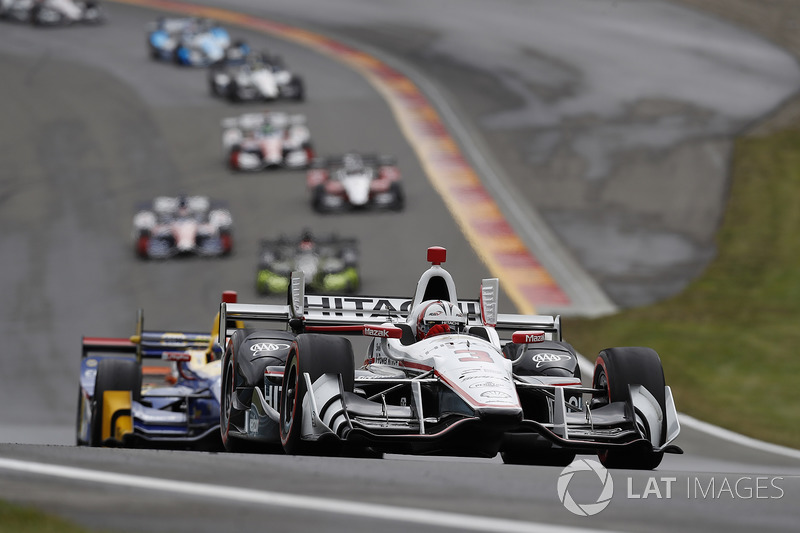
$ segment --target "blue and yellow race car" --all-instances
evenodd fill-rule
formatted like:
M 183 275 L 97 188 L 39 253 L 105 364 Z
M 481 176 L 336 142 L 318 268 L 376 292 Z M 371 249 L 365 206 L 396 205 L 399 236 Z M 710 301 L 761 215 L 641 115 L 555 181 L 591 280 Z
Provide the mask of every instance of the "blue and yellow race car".
M 143 330 L 143 312 L 139 310 L 136 334 L 129 338 L 86 337 L 82 338 L 82 348 L 76 434 L 77 446 L 218 450 L 222 448 L 219 429 L 220 389 L 220 363 L 215 343 L 216 329 L 212 333 L 176 332 Z M 236 293 L 229 291 L 223 294 L 224 302 L 236 302 Z

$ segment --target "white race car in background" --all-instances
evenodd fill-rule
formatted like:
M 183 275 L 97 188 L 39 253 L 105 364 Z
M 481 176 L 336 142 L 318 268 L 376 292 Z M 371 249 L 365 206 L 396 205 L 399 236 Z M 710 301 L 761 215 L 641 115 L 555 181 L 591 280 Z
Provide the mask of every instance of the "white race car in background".
M 305 90 L 302 78 L 288 70 L 279 56 L 253 51 L 247 52 L 239 48 L 230 48 L 223 58 L 210 66 L 208 74 L 210 91 L 213 96 L 224 97 L 233 102 L 243 101 L 264 100 L 270 101 L 280 98 L 301 101 L 305 98 Z
M 305 116 L 300 114 L 290 114 L 282 112 L 245 113 L 237 117 L 230 117 L 222 120 L 222 144 L 230 168 L 234 170 L 254 171 L 272 168 L 307 168 L 313 158 L 313 149 L 310 132 L 305 123 Z
M 105 19 L 105 13 L 97 0 L 0 0 L 0 17 L 6 18 L 23 22 L 29 22 L 35 25 L 64 25 L 78 22 L 89 23 L 99 23 Z

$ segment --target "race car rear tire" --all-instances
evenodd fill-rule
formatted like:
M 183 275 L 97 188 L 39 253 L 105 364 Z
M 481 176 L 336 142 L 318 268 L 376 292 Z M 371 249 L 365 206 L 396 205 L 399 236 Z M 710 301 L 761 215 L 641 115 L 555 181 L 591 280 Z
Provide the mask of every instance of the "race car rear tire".
M 659 356 L 654 350 L 644 347 L 620 347 L 603 350 L 597 357 L 593 379 L 593 387 L 607 390 L 608 402 L 626 401 L 629 394 L 628 385 L 642 385 L 653 395 L 661 409 L 666 414 L 665 383 L 663 369 Z M 606 468 L 615 468 L 645 470 L 655 469 L 663 458 L 663 452 L 655 452 L 650 449 L 643 448 L 634 450 L 617 450 L 611 449 L 597 453 L 600 461 Z M 662 433 L 659 441 L 664 443 L 666 436 L 666 424 L 662 424 Z
M 134 402 L 141 400 L 142 377 L 142 368 L 134 359 L 110 358 L 99 360 L 96 373 L 90 436 L 90 446 L 98 447 L 103 445 L 102 440 L 103 401 L 105 391 L 130 391 Z
M 301 334 L 296 337 L 296 342 L 287 359 L 283 379 L 280 403 L 280 436 L 285 453 L 293 455 L 330 455 L 338 453 L 341 449 L 340 443 L 334 437 L 312 441 L 306 441 L 301 439 L 303 411 L 302 403 L 307 391 L 306 382 L 302 374 L 308 373 L 312 383 L 322 375 L 328 373 L 340 374 L 345 392 L 354 392 L 354 357 L 352 347 L 348 339 L 318 334 Z

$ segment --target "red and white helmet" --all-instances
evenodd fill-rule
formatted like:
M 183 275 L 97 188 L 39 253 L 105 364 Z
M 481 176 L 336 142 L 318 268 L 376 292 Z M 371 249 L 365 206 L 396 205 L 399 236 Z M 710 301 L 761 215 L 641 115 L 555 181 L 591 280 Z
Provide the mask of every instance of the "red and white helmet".
M 420 303 L 421 312 L 419 312 L 415 332 L 417 340 L 424 339 L 435 325 L 447 325 L 447 328 L 436 328 L 442 332 L 462 332 L 466 325 L 466 318 L 459 308 L 450 302 L 439 300 L 433 300 Z

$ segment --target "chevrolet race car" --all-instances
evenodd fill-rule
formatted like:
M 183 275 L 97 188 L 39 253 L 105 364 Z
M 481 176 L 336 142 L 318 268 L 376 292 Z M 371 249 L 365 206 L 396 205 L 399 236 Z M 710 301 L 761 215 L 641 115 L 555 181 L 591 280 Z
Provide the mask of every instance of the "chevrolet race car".
M 195 255 L 207 257 L 229 255 L 233 249 L 232 226 L 232 217 L 226 208 L 213 204 L 206 196 L 182 196 L 172 197 L 162 196 L 155 198 L 152 204 L 145 205 L 135 214 L 133 222 L 133 236 L 136 254 L 143 259 L 163 259 L 183 255 Z
M 76 433 L 77 446 L 113 446 L 155 448 L 218 450 L 222 448 L 219 436 L 220 361 L 214 353 L 216 329 L 211 334 L 182 332 L 143 331 L 143 314 L 139 310 L 136 334 L 129 338 L 83 337 Z M 225 292 L 222 301 L 236 302 L 236 293 Z
M 23 22 L 29 22 L 35 25 L 49 26 L 58 25 L 65 25 L 75 23 L 99 23 L 105 21 L 105 13 L 98 1 L 92 0 L 83 1 L 75 0 L 0 0 L 0 17 Z
M 275 168 L 307 168 L 313 157 L 313 149 L 309 127 L 305 126 L 305 115 L 270 111 L 259 113 L 248 113 L 223 119 L 221 124 L 223 129 L 222 142 L 229 166 L 232 170 L 253 171 Z
M 307 175 L 307 188 L 310 193 L 312 206 L 316 212 L 326 212 L 369 207 L 402 210 L 404 206 L 404 195 L 400 179 L 400 173 L 393 158 L 382 156 L 363 155 L 353 152 L 338 156 L 333 156 L 315 160 Z
M 648 348 L 610 348 L 598 354 L 591 386 L 582 386 L 576 351 L 562 339 L 558 316 L 506 314 L 497 313 L 498 279 L 483 280 L 478 301 L 459 301 L 451 275 L 442 266 L 446 251 L 435 246 L 427 251 L 431 267 L 421 275 L 413 298 L 306 296 L 302 271 L 292 274 L 289 305 L 221 304 L 218 342 L 223 346 L 220 426 L 223 444 L 228 451 L 279 446 L 288 454 L 404 453 L 493 457 L 499 452 L 507 464 L 568 465 L 577 453 L 597 453 L 605 467 L 652 469 L 659 465 L 665 452 L 683 453 L 673 442 L 680 430 L 671 390 L 666 386 L 659 356 Z M 355 369 L 353 349 L 345 334 L 372 337 L 363 365 Z M 438 317 L 449 321 L 432 326 L 442 334 L 424 337 L 421 326 Z M 428 314 L 436 306 L 460 311 Z M 233 325 L 242 320 L 248 328 Z
M 262 240 L 256 284 L 258 293 L 263 295 L 274 294 L 287 294 L 292 270 L 298 270 L 304 272 L 305 287 L 308 292 L 341 293 L 355 293 L 360 285 L 360 280 L 358 266 L 359 256 L 357 240 L 350 238 L 340 238 L 334 235 L 325 238 L 315 239 L 309 231 L 305 231 L 300 238 L 291 240 L 284 238 L 273 240 Z
M 281 98 L 302 101 L 306 95 L 302 78 L 288 70 L 280 57 L 263 52 L 246 52 L 239 48 L 229 48 L 223 58 L 211 65 L 208 72 L 209 87 L 212 96 L 226 97 L 231 102 L 262 100 L 272 101 Z
M 227 50 L 231 47 L 240 49 L 246 52 L 249 48 L 242 42 L 233 43 L 227 30 L 214 21 L 208 19 L 192 17 L 162 17 L 147 26 L 147 43 L 150 57 L 154 59 L 170 61 L 183 66 L 207 66 L 223 58 Z

